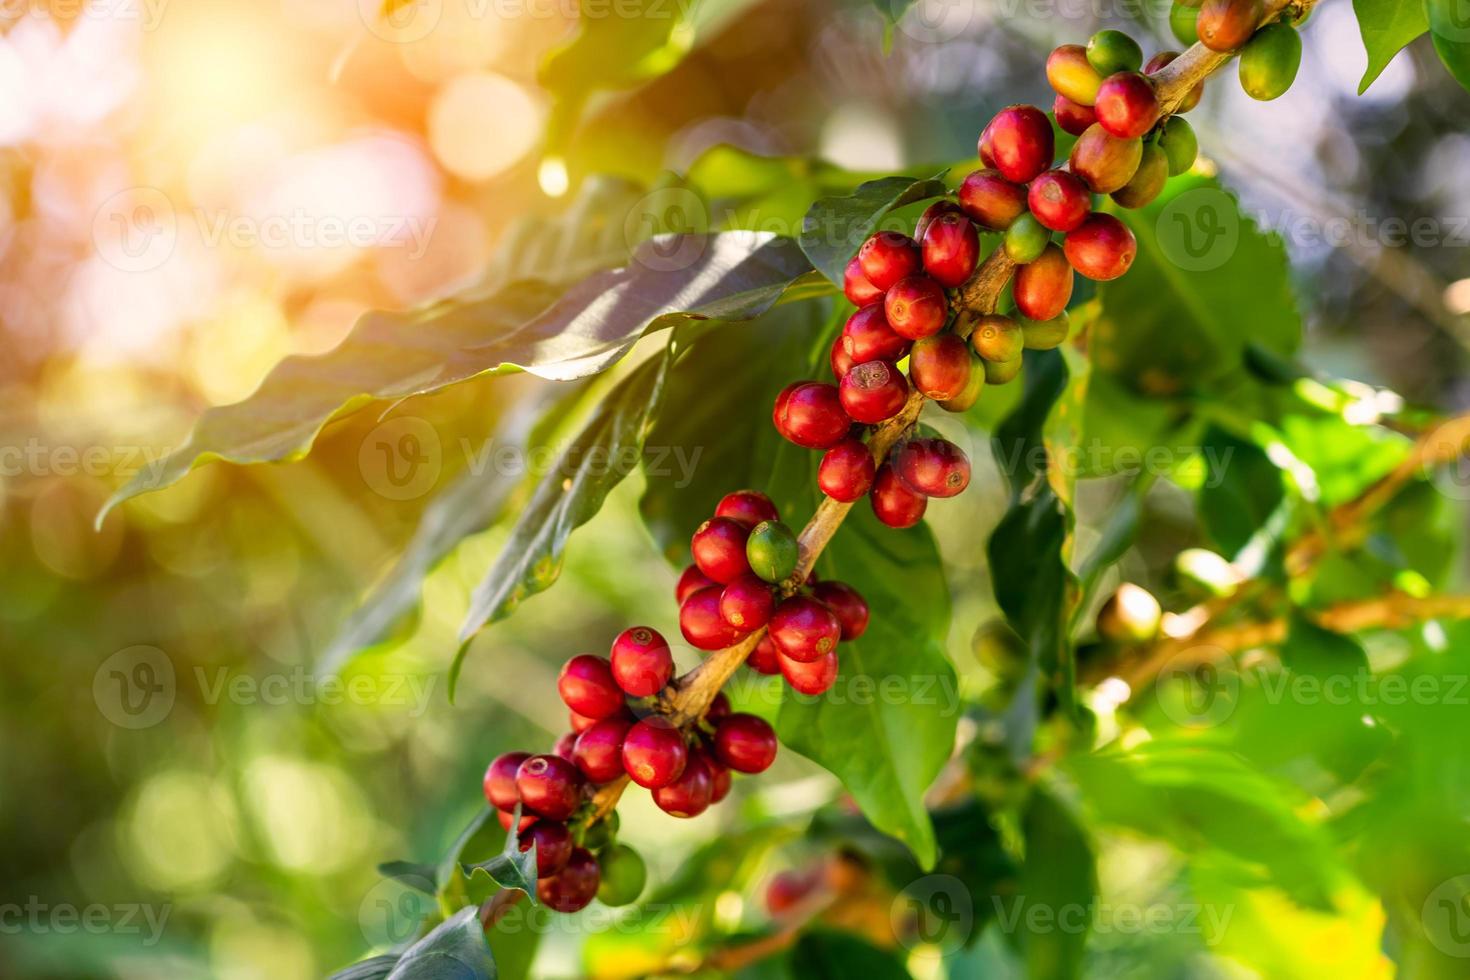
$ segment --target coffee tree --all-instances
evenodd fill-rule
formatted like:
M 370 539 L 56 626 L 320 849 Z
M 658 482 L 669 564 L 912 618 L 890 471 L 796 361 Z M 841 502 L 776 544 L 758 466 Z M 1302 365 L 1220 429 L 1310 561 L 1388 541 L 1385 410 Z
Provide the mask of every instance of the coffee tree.
M 749 864 L 789 833 L 766 822 L 711 844 L 656 899 L 699 909 L 691 928 L 591 937 L 628 974 L 735 971 L 780 956 L 795 974 L 905 973 L 902 951 L 973 944 L 992 926 L 1034 977 L 1079 975 L 1097 910 L 1096 835 L 1131 834 L 1207 855 L 1186 886 L 1206 908 L 1246 905 L 1249 888 L 1265 888 L 1293 923 L 1380 895 L 1382 922 L 1356 914 L 1411 976 L 1453 975 L 1460 939 L 1447 918 L 1470 889 L 1441 858 L 1467 854 L 1460 824 L 1399 807 L 1405 785 L 1449 765 L 1467 716 L 1379 699 L 1275 698 L 1288 685 L 1435 683 L 1465 665 L 1470 598 L 1447 592 L 1453 548 L 1436 469 L 1461 455 L 1470 421 L 1410 409 L 1388 392 L 1325 375 L 1293 357 L 1302 331 L 1280 242 L 1251 223 L 1197 160 L 1202 146 L 1187 118 L 1208 81 L 1270 101 L 1292 86 L 1314 0 L 1210 0 L 1175 4 L 1168 21 L 1185 50 L 1150 52 L 1116 29 L 1056 48 L 1038 67 L 1056 93 L 1052 105 L 1003 107 L 977 134 L 978 163 L 873 179 L 828 168 L 799 228 L 786 235 L 741 223 L 792 169 L 721 148 L 723 183 L 690 175 L 647 190 L 590 178 L 563 217 L 530 228 L 499 256 L 482 291 L 410 313 L 370 313 L 332 353 L 282 362 L 248 400 L 208 412 L 182 450 L 120 491 L 117 501 L 176 482 L 204 457 L 254 464 L 303 454 L 327 421 L 370 400 L 398 400 L 519 370 L 562 385 L 534 420 L 512 415 L 499 438 L 523 438 L 536 426 L 572 428 L 562 460 L 523 489 L 512 512 L 506 478 L 468 474 L 431 504 L 409 554 L 326 655 L 331 670 L 412 607 L 418 580 L 465 535 L 504 520 L 507 543 L 476 589 L 450 676 L 451 692 L 478 635 L 554 584 L 575 530 L 593 517 L 627 470 L 607 463 L 631 452 L 644 460 L 643 522 L 680 572 L 668 616 L 570 650 L 556 685 L 569 717 L 561 740 L 485 759 L 484 810 L 436 865 L 385 864 L 435 895 L 443 920 L 414 941 L 343 971 L 352 977 L 496 976 L 497 930 L 519 902 L 573 915 L 595 900 L 619 908 L 647 899 L 644 859 L 619 838 L 619 800 L 644 789 L 666 814 L 695 819 L 791 749 L 836 775 L 851 802 L 811 824 L 812 860 L 769 881 L 761 926 L 719 911 L 719 894 L 750 889 Z M 985 550 L 1000 618 L 977 624 L 971 648 L 992 683 L 967 695 L 963 721 L 917 694 L 913 681 L 954 685 L 948 584 L 926 516 L 932 498 L 960 513 L 978 496 L 1005 501 Z M 1099 595 L 1124 553 L 1147 537 L 1144 498 L 1164 484 L 1193 499 L 1199 542 L 1176 550 L 1173 579 L 1152 591 L 1131 582 Z M 1372 78 L 1401 45 L 1430 29 L 1443 62 L 1464 81 L 1470 42 L 1448 6 L 1359 1 Z M 1075 538 L 1080 483 L 1122 481 L 1095 540 Z M 649 464 L 649 446 L 700 446 L 707 460 L 687 487 Z M 717 230 L 688 231 L 675 201 L 725 215 Z M 1390 633 L 1401 656 L 1370 661 L 1362 637 Z M 703 653 L 699 665 L 676 677 L 673 638 Z M 1234 952 L 1269 975 L 1279 964 L 1259 949 Z M 993 467 L 971 457 L 977 434 L 989 437 Z M 624 228 L 648 230 L 624 249 Z M 1072 929 L 1057 913 L 1084 910 Z

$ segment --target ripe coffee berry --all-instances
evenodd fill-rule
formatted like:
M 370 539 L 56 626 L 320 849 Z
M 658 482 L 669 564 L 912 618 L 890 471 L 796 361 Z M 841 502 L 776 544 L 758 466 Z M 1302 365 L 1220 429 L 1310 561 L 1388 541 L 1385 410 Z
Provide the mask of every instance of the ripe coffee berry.
M 1018 217 L 1005 232 L 1003 246 L 1008 257 L 1015 263 L 1024 264 L 1035 260 L 1045 248 L 1050 239 L 1050 232 L 1029 212 Z
M 1102 83 L 1102 77 L 1088 60 L 1084 46 L 1073 44 L 1065 44 L 1054 49 L 1048 57 L 1045 70 L 1048 82 L 1056 92 L 1076 104 L 1089 107 L 1093 106 Z
M 1141 208 L 1152 202 L 1161 193 L 1168 178 L 1169 163 L 1166 153 L 1157 144 L 1149 143 L 1144 146 L 1140 164 L 1133 178 L 1121 189 L 1110 196 L 1120 206 L 1131 209 Z
M 721 593 L 719 608 L 722 619 L 731 626 L 744 632 L 750 632 L 765 625 L 775 608 L 775 601 L 771 585 L 753 573 L 739 578 L 724 587 Z
M 799 556 L 799 547 L 796 536 L 789 527 L 779 521 L 769 520 L 758 525 L 751 531 L 746 550 L 749 564 L 752 570 L 759 578 L 771 583 L 782 582 L 794 572 Z
M 1026 105 L 1014 105 L 1006 108 L 996 115 L 987 128 L 990 134 L 990 152 L 996 168 L 1006 179 L 1019 184 L 1028 182 L 1052 164 L 1054 153 L 1054 136 L 1049 119 L 1037 107 Z
M 553 747 L 553 754 L 575 764 L 575 760 L 573 756 L 573 750 L 578 733 L 568 732 L 558 737 Z
M 633 723 L 630 719 L 616 717 L 598 721 L 578 735 L 573 748 L 572 759 L 584 776 L 593 783 L 607 783 L 624 775 L 622 759 L 622 745 Z
M 993 168 L 973 172 L 966 177 L 958 192 L 959 203 L 966 215 L 976 223 L 989 230 L 1002 231 L 1019 215 L 1026 209 L 1026 188 L 1008 180 Z
M 703 573 L 694 564 L 684 570 L 679 579 L 675 591 L 676 601 L 681 605 L 690 594 L 701 589 L 718 584 Z
M 654 789 L 670 784 L 681 775 L 687 763 L 688 749 L 681 732 L 662 718 L 653 717 L 636 722 L 623 741 L 622 756 L 623 765 L 632 781 L 645 788 Z
M 963 213 L 957 204 L 947 199 L 941 199 L 930 204 L 921 215 L 916 223 L 914 237 L 915 241 L 919 242 L 922 250 L 922 244 L 928 229 L 934 221 L 947 215 L 958 215 Z
M 969 383 L 972 369 L 968 347 L 964 340 L 952 333 L 944 333 L 916 341 L 910 357 L 910 376 L 915 388 L 927 397 L 938 400 L 946 400 L 963 392 Z
M 515 779 L 518 768 L 530 755 L 525 752 L 509 752 L 496 757 L 487 768 L 483 781 L 483 788 L 486 799 L 492 806 L 502 810 L 511 810 L 519 800 Z
M 1024 338 L 1021 328 L 1013 318 L 999 314 L 988 314 L 977 317 L 970 339 L 976 354 L 988 361 L 1001 362 L 1008 361 L 1020 355 L 1023 348 Z
M 1064 244 L 1066 261 L 1081 274 L 1095 280 L 1104 281 L 1117 278 L 1128 270 L 1136 254 L 1137 244 L 1133 234 L 1117 217 L 1099 212 L 1092 215 L 1079 227 L 1067 235 Z
M 733 770 L 748 774 L 759 773 L 768 768 L 774 760 L 777 750 L 776 736 L 770 725 L 754 714 L 736 713 L 723 720 L 716 729 L 714 739 L 715 756 L 722 764 Z
M 720 604 L 723 587 L 716 585 L 696 592 L 689 596 L 681 606 L 679 618 L 681 633 L 689 644 L 700 650 L 713 651 L 732 646 L 743 638 L 745 632 L 728 624 L 721 615 Z
M 939 283 L 926 275 L 914 275 L 901 280 L 888 290 L 884 302 L 884 310 L 889 326 L 902 337 L 915 340 L 932 335 L 942 329 L 948 316 L 948 302 Z
M 940 214 L 929 223 L 920 237 L 924 270 L 940 285 L 947 288 L 957 288 L 969 279 L 977 264 L 979 255 L 979 238 L 974 225 L 957 205 L 951 204 L 953 211 Z
M 823 493 L 840 502 L 852 502 L 866 494 L 871 486 L 876 472 L 876 465 L 867 446 L 858 439 L 849 438 L 826 451 L 818 468 L 817 483 Z
M 703 753 L 706 764 L 710 771 L 712 788 L 711 799 L 711 804 L 717 804 L 727 797 L 732 785 L 732 777 L 729 769 L 712 756 Z
M 733 492 L 722 498 L 715 510 L 715 516 L 729 518 L 749 527 L 753 527 L 763 521 L 780 519 L 777 508 L 767 495 L 759 491 L 747 489 Z
M 691 541 L 692 557 L 702 572 L 718 583 L 727 584 L 739 576 L 750 572 L 750 567 L 746 558 L 746 543 L 751 529 L 735 519 L 726 517 L 715 517 L 704 522 L 695 532 Z
M 583 654 L 572 658 L 563 665 L 558 681 L 558 690 L 563 700 L 571 710 L 589 718 L 604 718 L 619 713 L 624 707 L 624 693 L 615 681 L 609 660 L 589 654 Z
M 805 663 L 783 656 L 779 656 L 780 671 L 787 683 L 798 693 L 809 696 L 819 695 L 829 690 L 835 681 L 839 671 L 838 655 L 835 650 L 811 662 Z
M 1053 105 L 1053 114 L 1060 128 L 1071 135 L 1078 136 L 1097 121 L 1094 109 L 1074 102 L 1062 95 L 1056 95 Z
M 526 852 L 535 846 L 538 878 L 555 875 L 567 865 L 574 848 L 574 842 L 566 824 L 558 821 L 539 820 L 519 836 L 519 851 Z
M 879 468 L 869 497 L 875 516 L 885 525 L 895 528 L 906 528 L 917 524 L 922 518 L 927 506 L 927 497 L 907 487 L 894 471 L 891 464 L 885 464 Z
M 587 729 L 599 719 L 593 718 L 580 714 L 575 711 L 569 711 L 569 726 L 573 733 L 579 733 Z
M 1203 0 L 1196 26 L 1200 43 L 1216 52 L 1228 52 L 1236 50 L 1250 40 L 1261 20 L 1264 12 L 1262 0 Z
M 843 379 L 840 388 L 841 407 L 852 420 L 866 424 L 880 423 L 901 412 L 908 396 L 908 385 L 903 375 L 891 361 L 875 360 L 856 365 Z
M 861 308 L 881 300 L 883 292 L 872 285 L 863 274 L 860 262 L 856 256 L 848 262 L 844 272 L 844 294 L 848 301 Z
M 1073 271 L 1060 247 L 1054 243 L 1049 244 L 1038 259 L 1019 268 L 1014 276 L 1013 293 L 1017 309 L 1026 317 L 1033 320 L 1049 320 L 1064 311 L 1071 296 L 1073 285 Z
M 769 676 L 778 673 L 780 669 L 777 650 L 770 636 L 766 633 L 748 656 L 746 664 L 759 673 Z
M 666 785 L 653 790 L 652 797 L 658 807 L 673 816 L 691 819 L 706 810 L 712 801 L 713 791 L 713 780 L 709 767 L 700 753 L 691 753 L 683 771 L 677 779 Z
M 1151 129 L 1159 114 L 1159 108 L 1153 84 L 1147 77 L 1135 71 L 1115 73 L 1106 79 L 1099 90 L 1095 106 L 1098 122 L 1109 134 L 1122 139 L 1141 137 Z
M 901 478 L 913 489 L 927 496 L 944 498 L 955 496 L 968 486 L 971 471 L 970 462 L 966 454 L 954 444 L 939 438 L 912 439 L 903 445 L 896 455 L 895 468 Z
M 921 252 L 916 242 L 907 236 L 897 232 L 886 231 L 877 233 L 866 240 L 860 248 L 858 255 L 862 272 L 872 286 L 885 292 L 902 279 L 921 271 Z
M 558 912 L 571 913 L 586 907 L 596 895 L 600 882 L 600 869 L 594 856 L 584 848 L 579 847 L 574 849 L 565 866 L 554 876 L 537 880 L 537 897 L 542 904 Z
M 869 607 L 857 590 L 842 582 L 828 581 L 813 585 L 813 597 L 827 606 L 838 619 L 841 629 L 841 640 L 846 642 L 858 639 L 866 630 L 869 620 Z
M 829 361 L 834 380 L 840 382 L 841 378 L 858 362 L 849 355 L 844 347 L 844 339 L 840 334 L 833 342 L 829 356 Z
M 580 801 L 580 792 L 583 782 L 581 772 L 571 763 L 555 755 L 532 755 L 520 764 L 516 776 L 516 787 L 523 805 L 530 811 L 542 817 L 554 820 L 565 820 L 571 816 Z
M 1031 184 L 1028 193 L 1028 206 L 1035 219 L 1047 229 L 1060 232 L 1070 231 L 1083 221 L 1091 209 L 1091 194 L 1079 178 L 1067 171 L 1051 170 L 1038 176 Z
M 837 387 L 816 382 L 802 382 L 789 387 L 778 396 L 773 414 L 773 419 L 778 432 L 794 444 L 812 449 L 825 449 L 839 441 L 846 435 L 852 421 L 844 411 Z
M 732 713 L 729 700 L 725 693 L 722 691 L 717 693 L 706 709 L 704 718 L 712 725 Z
M 896 332 L 890 324 L 885 311 L 886 303 L 873 305 L 855 312 L 846 322 L 840 339 L 847 355 L 854 365 L 877 359 L 898 360 L 907 354 L 910 341 Z
M 786 657 L 802 662 L 811 662 L 834 650 L 841 637 L 841 625 L 834 613 L 820 602 L 807 596 L 794 596 L 785 600 L 778 606 L 769 623 L 769 633 L 779 653 Z
M 1142 144 L 1140 139 L 1121 139 L 1110 134 L 1098 123 L 1086 130 L 1074 145 L 1069 161 L 1070 170 L 1093 191 L 1099 193 L 1111 193 L 1122 188 L 1134 176 L 1141 158 Z
M 813 890 L 818 883 L 817 875 L 805 870 L 785 870 L 778 873 L 772 877 L 765 890 L 765 903 L 768 914 L 773 918 L 782 918 Z
M 625 693 L 638 698 L 654 695 L 667 684 L 673 672 L 673 660 L 667 641 L 656 631 L 648 627 L 638 626 L 624 631 L 614 640 L 610 655 L 611 670 L 614 680 Z
M 512 827 L 513 808 L 509 810 L 497 810 L 496 815 L 502 829 L 509 833 Z M 517 833 L 524 832 L 536 823 L 539 818 L 536 814 L 523 814 L 515 829 Z

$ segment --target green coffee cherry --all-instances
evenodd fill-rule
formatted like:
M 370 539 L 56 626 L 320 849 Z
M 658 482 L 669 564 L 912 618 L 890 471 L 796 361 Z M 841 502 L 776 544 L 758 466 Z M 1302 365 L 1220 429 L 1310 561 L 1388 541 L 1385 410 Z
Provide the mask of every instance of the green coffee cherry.
M 588 827 L 584 829 L 581 845 L 590 850 L 596 851 L 605 847 L 614 840 L 619 826 L 619 818 L 616 811 L 612 811 L 607 816 Z
M 1173 116 L 1166 121 L 1158 138 L 1158 145 L 1164 152 L 1167 158 L 1169 176 L 1177 176 L 1186 172 L 1193 166 L 1198 154 L 1198 140 L 1190 124 L 1183 117 Z
M 1169 165 L 1166 153 L 1155 143 L 1149 143 L 1144 146 L 1139 166 L 1134 175 L 1125 186 L 1110 196 L 1120 206 L 1131 209 L 1141 208 L 1152 202 L 1161 192 L 1168 178 Z
M 1257 31 L 1241 51 L 1239 63 L 1239 77 L 1243 88 L 1252 98 L 1262 101 L 1274 100 L 1286 92 L 1294 81 L 1299 68 L 1302 54 L 1302 42 L 1296 30 L 1289 25 L 1277 22 L 1266 26 Z
M 1034 261 L 1041 255 L 1050 239 L 1050 232 L 1028 211 L 1015 218 L 1004 235 L 1004 248 L 1009 258 L 1018 264 L 1024 265 Z
M 1198 6 L 1189 6 L 1177 1 L 1171 9 L 1169 19 L 1170 28 L 1177 40 L 1183 45 L 1192 45 L 1198 41 L 1197 23 L 1199 16 Z
M 965 389 L 959 394 L 950 399 L 939 402 L 940 407 L 946 411 L 956 413 L 968 411 L 978 400 L 984 387 L 986 376 L 983 362 L 977 357 L 972 357 L 970 379 Z
M 1243 580 L 1240 571 L 1222 556 L 1206 549 L 1193 548 L 1184 550 L 1175 557 L 1174 569 L 1182 589 L 1197 598 L 1224 598 L 1234 593 Z
M 1070 327 L 1069 316 L 1064 310 L 1060 315 L 1048 321 L 1021 321 L 1025 349 L 1040 350 L 1054 349 L 1066 340 Z
M 1086 46 L 1086 59 L 1103 79 L 1117 72 L 1139 71 L 1143 63 L 1143 53 L 1137 42 L 1122 31 L 1107 29 L 1093 35 Z
M 646 865 L 638 853 L 626 845 L 616 844 L 604 849 L 597 854 L 601 877 L 597 893 L 598 899 L 608 906 L 628 905 L 637 900 L 646 885 L 647 875 Z
M 752 570 L 761 578 L 769 582 L 778 583 L 789 577 L 795 570 L 799 556 L 799 548 L 796 536 L 792 530 L 781 522 L 768 520 L 756 525 L 752 530 L 747 541 L 746 554 Z
M 1020 372 L 1023 359 L 1019 352 L 1012 359 L 1005 361 L 984 361 L 986 384 L 1002 385 L 1012 381 Z
M 1001 618 L 980 624 L 972 639 L 972 651 L 978 662 L 1001 681 L 1012 682 L 1019 680 L 1026 672 L 1028 657 L 1026 645 L 1020 636 Z
M 1144 588 L 1131 583 L 1123 583 L 1098 612 L 1096 624 L 1099 636 L 1106 642 L 1122 645 L 1148 643 L 1158 635 L 1162 614 L 1161 608 L 1156 598 Z

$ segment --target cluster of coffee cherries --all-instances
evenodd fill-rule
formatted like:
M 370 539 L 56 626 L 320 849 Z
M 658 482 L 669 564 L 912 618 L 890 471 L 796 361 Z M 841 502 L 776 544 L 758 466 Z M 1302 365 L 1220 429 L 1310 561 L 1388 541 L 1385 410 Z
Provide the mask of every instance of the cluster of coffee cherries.
M 1182 44 L 1201 43 L 1212 50 L 1223 53 L 1239 51 L 1239 79 L 1244 91 L 1254 99 L 1268 102 L 1284 94 L 1294 81 L 1301 62 L 1302 43 L 1294 22 L 1278 21 L 1258 28 L 1264 12 L 1262 0 L 1178 0 L 1170 10 L 1170 26 Z
M 597 897 L 610 906 L 635 901 L 645 881 L 641 860 L 632 849 L 614 842 L 615 815 L 592 821 L 586 789 L 627 778 L 651 791 L 656 806 L 673 816 L 694 817 L 727 796 L 733 772 L 756 774 L 771 766 L 778 747 L 772 726 L 758 716 L 732 712 L 723 693 L 716 696 L 701 720 L 684 731 L 653 710 L 653 700 L 668 684 L 675 668 L 668 642 L 652 627 L 635 626 L 620 633 L 606 658 L 587 653 L 570 658 L 559 673 L 558 691 L 570 712 L 570 729 L 548 754 L 504 753 L 492 761 L 484 775 L 483 790 L 507 832 L 517 832 L 523 852 L 535 845 L 539 900 L 558 912 L 577 912 Z M 511 828 L 518 804 L 522 814 L 520 826 Z
M 709 651 L 734 646 L 762 627 L 768 629 L 746 661 L 754 670 L 767 675 L 779 674 L 799 693 L 817 696 L 832 687 L 838 672 L 837 647 L 840 642 L 858 639 L 867 628 L 870 610 L 861 595 L 849 585 L 834 581 L 787 582 L 796 572 L 800 549 L 796 536 L 781 520 L 771 499 L 757 490 L 741 490 L 726 495 L 717 505 L 714 516 L 700 525 L 691 538 L 692 564 L 682 574 L 676 587 L 682 636 L 694 647 Z

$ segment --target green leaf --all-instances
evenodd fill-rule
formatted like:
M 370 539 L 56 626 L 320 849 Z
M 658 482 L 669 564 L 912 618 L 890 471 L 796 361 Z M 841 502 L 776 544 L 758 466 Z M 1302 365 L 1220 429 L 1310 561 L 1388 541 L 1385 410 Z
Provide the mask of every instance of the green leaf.
M 361 961 L 330 975 L 329 980 L 383 980 L 389 976 L 400 959 L 399 954 L 384 954 Z
M 1430 27 L 1424 4 L 1409 0 L 1352 0 L 1369 63 L 1357 90 L 1360 95 L 1372 84 L 1401 49 L 1427 31 Z
M 1435 50 L 1441 61 L 1463 88 L 1470 89 L 1470 16 L 1461 0 L 1425 0 L 1424 6 Z
M 488 373 L 522 369 L 549 380 L 568 381 L 598 373 L 620 360 L 643 334 L 693 320 L 739 320 L 757 316 L 783 298 L 811 268 L 793 241 L 767 233 L 732 232 L 723 234 L 658 236 L 640 245 L 628 267 L 591 276 L 565 292 L 540 281 L 513 284 L 488 295 L 471 294 L 408 313 L 373 312 L 363 316 L 340 346 L 322 356 L 291 356 L 273 368 L 259 388 L 244 401 L 207 410 L 184 445 L 156 466 L 142 470 L 109 500 L 98 519 L 127 498 L 174 484 L 199 462 L 218 458 L 243 464 L 302 456 L 329 419 L 376 399 L 399 399 L 430 392 Z M 812 276 L 796 294 L 811 294 L 816 279 Z
M 998 924 L 1012 934 L 1018 926 L 1028 976 L 1056 980 L 1079 976 L 1098 895 L 1096 863 L 1092 846 L 1070 810 L 1048 792 L 1037 787 L 1029 797 L 1021 822 L 1026 851 L 1012 912 L 998 911 Z
M 1266 527 L 1287 494 L 1280 471 L 1257 445 L 1238 438 L 1214 426 L 1209 426 L 1202 441 L 1201 452 L 1207 469 L 1196 499 L 1202 528 L 1221 554 L 1232 557 L 1238 554 Z
M 504 888 L 518 889 L 526 893 L 532 903 L 537 904 L 537 869 L 535 844 L 525 851 L 520 850 L 517 834 L 507 832 L 501 853 L 483 862 L 460 864 L 460 869 L 466 877 L 472 877 L 476 871 L 483 871 L 497 884 Z M 462 833 L 451 853 L 457 854 L 485 821 L 490 813 L 488 807 L 480 817 L 478 823 L 473 824 Z M 513 828 L 519 826 L 522 808 L 518 802 L 513 812 L 511 824 Z M 446 858 L 446 866 L 452 858 Z
M 892 952 L 881 949 L 851 933 L 824 929 L 816 929 L 803 933 L 788 957 L 793 977 L 815 980 L 845 980 L 859 976 L 867 980 L 908 980 L 910 974 Z
M 807 211 L 799 238 L 801 247 L 815 268 L 834 284 L 841 286 L 846 265 L 867 237 L 878 228 L 884 216 L 895 209 L 927 199 L 943 196 L 948 191 L 942 180 L 944 171 L 930 178 L 919 180 L 909 177 L 891 176 L 865 182 L 849 195 L 818 199 Z
M 386 976 L 388 980 L 496 980 L 497 970 L 478 917 L 478 908 L 472 906 L 461 910 L 445 921 L 403 953 L 392 970 Z

